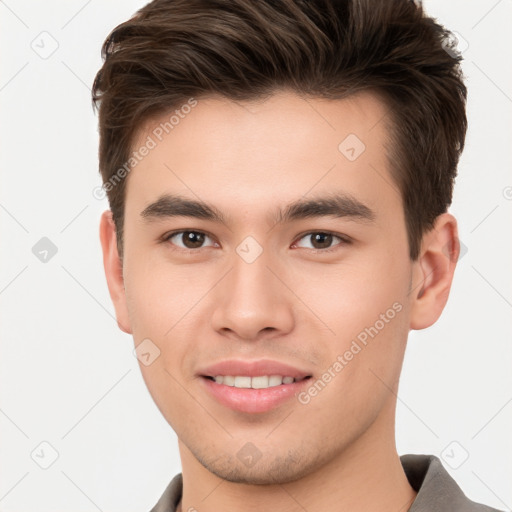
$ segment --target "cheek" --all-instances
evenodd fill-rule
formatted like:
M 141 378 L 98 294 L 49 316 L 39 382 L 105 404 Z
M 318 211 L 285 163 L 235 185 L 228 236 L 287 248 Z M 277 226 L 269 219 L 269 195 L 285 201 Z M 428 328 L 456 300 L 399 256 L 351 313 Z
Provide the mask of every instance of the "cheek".
M 125 280 L 125 287 L 129 312 L 134 324 L 134 333 L 144 336 L 151 334 L 158 339 L 167 339 L 180 329 L 180 324 L 190 315 L 194 313 L 195 306 L 208 287 L 208 283 L 213 282 L 203 271 L 199 271 L 192 265 L 186 266 L 174 265 L 165 261 L 148 258 L 146 261 L 132 261 L 132 265 L 127 270 L 127 276 Z
M 389 317 L 395 317 L 396 308 L 404 307 L 407 297 L 409 278 L 404 271 L 405 262 L 399 263 L 391 258 L 385 259 L 376 254 L 345 264 L 326 266 L 318 265 L 301 268 L 297 275 L 308 276 L 293 280 L 294 291 L 310 309 L 307 317 L 312 317 L 311 311 L 320 319 L 319 326 L 328 330 L 332 336 L 336 336 L 342 343 L 376 322 L 389 310 Z M 393 309 L 395 303 L 400 304 Z
M 193 322 L 196 311 L 195 305 L 204 292 L 199 284 L 190 279 L 190 273 L 181 268 L 148 259 L 137 262 L 133 259 L 127 269 L 125 281 L 128 308 L 131 321 L 135 346 L 148 338 L 157 347 L 158 356 L 147 366 L 140 362 L 140 370 L 149 392 L 160 411 L 180 435 L 180 418 L 197 417 L 200 411 L 185 390 L 193 385 L 192 378 L 185 368 L 190 366 L 190 344 L 197 329 L 197 322 Z
M 138 345 L 142 340 L 149 339 L 158 347 L 159 353 L 158 359 L 149 367 L 140 366 L 149 389 L 157 403 L 165 403 L 165 397 L 156 395 L 163 393 L 173 404 L 172 393 L 180 394 L 182 389 L 171 377 L 175 377 L 182 384 L 193 372 L 199 352 L 193 350 L 195 346 L 205 346 L 205 340 L 211 339 L 213 333 L 207 331 L 212 312 L 205 310 L 212 301 L 213 285 L 219 278 L 219 270 L 213 266 L 197 265 L 178 265 L 148 255 L 138 261 L 132 259 L 132 265 L 127 268 L 125 283 L 128 307 L 135 345 Z
M 356 435 L 358 430 L 369 426 L 392 397 L 401 369 L 408 331 L 407 326 L 407 303 L 390 302 L 384 293 L 377 303 L 375 294 L 354 296 L 354 301 L 338 301 L 337 316 L 332 316 L 332 326 L 337 336 L 324 336 L 325 357 L 322 372 L 300 398 L 300 403 L 304 405 L 308 416 L 317 418 L 318 423 L 323 423 L 331 432 L 344 430 L 346 436 Z
M 195 383 L 183 377 L 176 368 L 170 367 L 168 362 L 163 357 L 159 357 L 148 367 L 141 365 L 141 372 L 147 388 L 154 402 L 163 416 L 172 427 L 180 438 L 193 435 L 200 439 L 204 432 L 196 430 L 204 425 L 208 425 L 214 435 L 221 436 L 225 434 L 215 421 L 211 420 L 206 411 L 195 398 L 196 392 Z
M 409 272 L 403 270 L 409 265 L 406 258 L 399 260 L 383 252 L 379 255 L 375 253 L 353 264 L 330 269 L 329 273 L 316 276 L 309 274 L 307 282 L 323 283 L 323 286 L 310 287 L 307 303 L 320 319 L 319 326 L 322 330 L 325 370 L 335 374 L 331 391 L 324 395 L 326 408 L 330 399 L 334 402 L 343 402 L 350 407 L 376 400 L 381 401 L 388 393 L 388 389 L 379 379 L 390 385 L 399 374 L 408 333 L 408 306 Z M 306 293 L 306 280 L 302 285 L 302 293 Z

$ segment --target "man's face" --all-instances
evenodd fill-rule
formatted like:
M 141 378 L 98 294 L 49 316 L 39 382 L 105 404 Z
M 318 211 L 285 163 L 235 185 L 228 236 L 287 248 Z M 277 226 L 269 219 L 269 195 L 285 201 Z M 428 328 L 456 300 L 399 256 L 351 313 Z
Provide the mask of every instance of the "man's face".
M 262 102 L 236 103 L 226 99 L 200 99 L 167 134 L 157 127 L 169 120 L 170 114 L 158 119 L 142 132 L 133 150 L 148 142 L 148 135 L 156 144 L 128 175 L 125 209 L 123 270 L 126 305 L 126 330 L 133 333 L 135 346 L 144 341 L 159 357 L 141 369 L 151 395 L 187 450 L 213 473 L 228 480 L 254 483 L 289 482 L 353 449 L 364 435 L 367 447 L 389 435 L 394 413 L 394 398 L 408 332 L 413 265 L 410 260 L 402 202 L 386 156 L 386 107 L 375 97 L 365 93 L 342 100 L 305 99 L 283 91 Z M 266 359 L 291 366 L 307 380 L 259 390 L 238 389 L 211 381 L 209 366 L 226 361 L 254 362 Z M 338 196 L 345 198 L 340 215 L 278 216 L 276 212 L 295 202 Z M 170 216 L 169 204 L 160 200 L 166 195 L 207 203 L 222 214 L 223 221 L 189 216 Z M 255 376 L 287 373 L 254 369 Z M 266 384 L 265 379 L 255 380 L 256 386 Z M 243 378 L 237 384 L 254 383 Z

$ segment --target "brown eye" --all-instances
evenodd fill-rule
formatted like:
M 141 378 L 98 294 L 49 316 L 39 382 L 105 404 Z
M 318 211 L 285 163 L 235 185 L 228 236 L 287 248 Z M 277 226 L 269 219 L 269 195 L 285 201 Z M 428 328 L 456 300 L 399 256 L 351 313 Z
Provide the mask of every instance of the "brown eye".
M 300 240 L 306 239 L 310 241 L 311 247 L 304 247 L 323 252 L 327 252 L 331 250 L 335 250 L 338 245 L 343 245 L 349 243 L 349 241 L 340 236 L 334 234 L 329 232 L 311 232 L 301 237 Z M 333 246 L 332 244 L 336 239 L 342 242 Z
M 206 239 L 211 237 L 200 231 L 184 230 L 169 234 L 164 240 L 169 241 L 180 248 L 185 249 L 201 249 Z M 181 245 L 177 242 L 181 240 Z
M 311 236 L 312 243 L 315 249 L 322 249 L 329 248 L 331 245 L 333 238 L 334 237 L 330 234 L 326 233 L 315 233 L 309 236 Z

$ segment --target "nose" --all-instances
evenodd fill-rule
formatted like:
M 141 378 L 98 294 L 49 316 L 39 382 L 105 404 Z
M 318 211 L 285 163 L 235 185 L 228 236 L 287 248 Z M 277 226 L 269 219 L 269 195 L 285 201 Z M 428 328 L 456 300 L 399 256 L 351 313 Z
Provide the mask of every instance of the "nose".
M 281 264 L 268 251 L 264 251 L 252 263 L 235 253 L 231 269 L 216 288 L 216 294 L 214 298 L 216 302 L 212 319 L 212 327 L 218 332 L 229 335 L 239 340 L 254 341 L 262 337 L 281 336 L 291 331 L 294 325 L 293 292 L 289 289 L 287 273 Z

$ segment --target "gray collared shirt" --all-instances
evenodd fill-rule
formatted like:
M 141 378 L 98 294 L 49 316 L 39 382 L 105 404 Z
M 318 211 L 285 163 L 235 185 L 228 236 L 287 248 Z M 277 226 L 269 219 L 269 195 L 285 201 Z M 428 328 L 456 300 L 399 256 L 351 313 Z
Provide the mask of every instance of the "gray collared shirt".
M 500 512 L 499 510 L 474 502 L 468 499 L 453 479 L 444 468 L 438 458 L 432 455 L 422 455 L 408 454 L 400 457 L 403 468 L 410 484 L 418 494 L 408 512 Z M 182 495 L 182 474 L 178 473 L 172 480 L 151 512 L 175 512 Z

